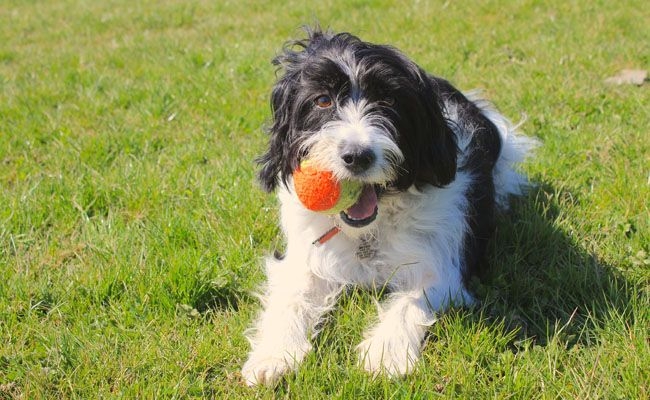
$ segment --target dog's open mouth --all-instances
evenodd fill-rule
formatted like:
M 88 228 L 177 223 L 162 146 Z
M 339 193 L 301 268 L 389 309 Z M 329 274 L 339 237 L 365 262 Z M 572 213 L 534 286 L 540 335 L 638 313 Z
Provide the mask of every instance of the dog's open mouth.
M 356 203 L 346 210 L 340 212 L 340 216 L 343 222 L 352 227 L 358 228 L 366 226 L 373 222 L 376 219 L 378 211 L 378 197 L 374 185 L 366 184 L 363 189 Z

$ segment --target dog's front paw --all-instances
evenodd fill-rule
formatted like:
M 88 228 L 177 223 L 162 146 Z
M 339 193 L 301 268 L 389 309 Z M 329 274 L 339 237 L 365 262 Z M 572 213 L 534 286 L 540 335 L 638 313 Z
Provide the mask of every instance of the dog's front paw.
M 380 337 L 372 337 L 365 340 L 358 345 L 357 349 L 359 353 L 359 363 L 365 370 L 376 376 L 382 372 L 392 377 L 402 376 L 411 373 L 420 355 L 419 346 L 414 346 L 405 339 L 393 337 L 388 338 Z
M 278 381 L 287 371 L 291 369 L 291 365 L 283 358 L 271 357 L 267 357 L 257 358 L 251 357 L 244 365 L 241 373 L 244 380 L 248 386 L 252 386 L 260 384 L 270 386 L 275 385 Z

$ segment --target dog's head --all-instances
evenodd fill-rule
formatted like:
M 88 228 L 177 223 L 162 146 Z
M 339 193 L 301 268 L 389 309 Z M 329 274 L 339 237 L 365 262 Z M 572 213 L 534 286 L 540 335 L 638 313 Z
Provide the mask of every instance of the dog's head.
M 364 189 L 358 203 L 346 212 L 341 213 L 342 220 L 350 226 L 363 227 L 373 221 L 377 211 L 377 195 L 385 191 L 403 191 L 414 185 L 444 186 L 454 179 L 456 168 L 456 141 L 443 116 L 442 106 L 432 79 L 414 63 L 394 48 L 365 42 L 348 33 L 333 34 L 316 29 L 308 31 L 308 39 L 290 42 L 273 62 L 285 71 L 278 80 L 272 92 L 271 101 L 273 116 L 268 151 L 258 159 L 261 166 L 259 178 L 265 190 L 272 191 L 280 184 L 288 185 L 292 174 L 302 159 L 309 158 L 331 171 L 340 179 L 356 180 L 364 183 Z

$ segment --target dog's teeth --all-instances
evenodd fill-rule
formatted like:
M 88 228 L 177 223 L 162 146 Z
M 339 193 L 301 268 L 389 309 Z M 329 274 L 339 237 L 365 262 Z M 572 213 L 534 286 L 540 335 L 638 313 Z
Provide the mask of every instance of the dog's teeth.
M 363 218 L 355 218 L 346 213 L 347 214 L 345 214 L 348 219 L 355 221 L 363 220 Z

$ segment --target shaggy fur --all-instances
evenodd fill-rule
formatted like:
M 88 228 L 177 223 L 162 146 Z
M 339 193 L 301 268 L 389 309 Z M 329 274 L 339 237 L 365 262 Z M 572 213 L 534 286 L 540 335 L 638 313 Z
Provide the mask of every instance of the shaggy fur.
M 486 244 L 494 229 L 496 208 L 507 208 L 508 196 L 520 194 L 527 181 L 512 168 L 524 158 L 536 142 L 517 134 L 511 124 L 486 102 L 465 95 L 444 80 L 430 75 L 392 47 L 367 43 L 348 33 L 336 34 L 315 30 L 308 32 L 308 38 L 290 43 L 274 61 L 284 72 L 273 89 L 271 100 L 273 115 L 268 151 L 261 157 L 259 178 L 265 190 L 277 192 L 281 206 L 281 226 L 287 241 L 286 254 L 269 257 L 266 261 L 267 287 L 262 297 L 264 310 L 248 334 L 252 349 L 241 373 L 248 384 L 273 384 L 286 372 L 296 368 L 313 346 L 310 341 L 323 314 L 332 308 L 340 291 L 349 284 L 373 288 L 388 287 L 390 294 L 380 307 L 378 320 L 357 347 L 360 365 L 371 373 L 404 374 L 411 372 L 419 356 L 427 328 L 435 321 L 437 313 L 452 305 L 471 305 L 475 300 L 464 285 L 468 278 L 482 269 Z M 293 190 L 291 174 L 305 157 L 313 160 L 342 179 L 362 181 L 364 188 L 357 205 L 334 216 L 309 211 L 301 205 Z M 333 228 L 339 233 L 321 244 L 314 241 Z

